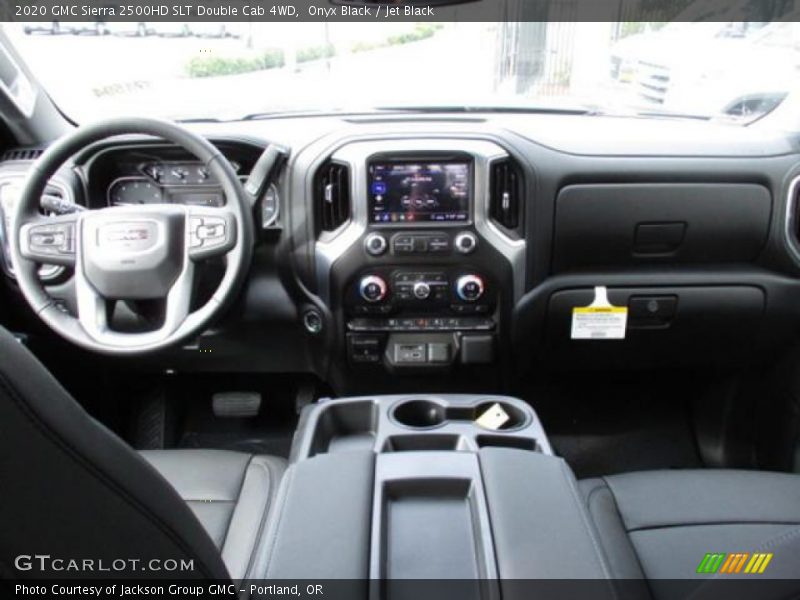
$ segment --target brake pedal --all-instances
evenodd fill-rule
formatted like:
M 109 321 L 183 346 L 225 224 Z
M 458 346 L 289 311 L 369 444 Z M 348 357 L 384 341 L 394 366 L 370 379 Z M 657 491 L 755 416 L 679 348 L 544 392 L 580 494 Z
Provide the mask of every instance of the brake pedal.
M 261 394 L 256 392 L 221 392 L 213 394 L 212 399 L 212 409 L 215 416 L 225 418 L 245 418 L 258 416 L 262 400 Z

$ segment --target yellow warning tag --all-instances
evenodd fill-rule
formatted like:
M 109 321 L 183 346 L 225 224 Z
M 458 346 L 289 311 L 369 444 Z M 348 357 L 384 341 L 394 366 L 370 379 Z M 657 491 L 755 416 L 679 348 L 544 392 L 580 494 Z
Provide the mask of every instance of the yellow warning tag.
M 572 316 L 571 339 L 579 339 L 611 340 L 625 338 L 628 308 L 612 306 L 608 300 L 606 287 L 598 285 L 595 289 L 595 299 L 588 307 L 573 307 Z

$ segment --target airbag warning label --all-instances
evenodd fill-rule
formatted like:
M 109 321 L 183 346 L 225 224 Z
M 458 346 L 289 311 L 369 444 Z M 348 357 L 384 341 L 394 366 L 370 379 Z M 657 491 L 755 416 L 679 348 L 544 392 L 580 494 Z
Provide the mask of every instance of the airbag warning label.
M 607 298 L 607 291 L 605 287 L 600 286 L 595 288 L 595 300 L 587 307 L 574 307 L 572 313 L 571 339 L 576 339 L 617 340 L 625 338 L 628 308 L 612 306 Z

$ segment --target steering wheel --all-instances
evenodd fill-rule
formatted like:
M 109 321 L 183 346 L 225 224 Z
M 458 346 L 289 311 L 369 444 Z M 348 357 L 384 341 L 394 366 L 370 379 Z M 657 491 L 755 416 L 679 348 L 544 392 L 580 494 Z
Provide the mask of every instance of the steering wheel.
M 82 127 L 51 145 L 30 169 L 12 218 L 10 255 L 20 290 L 36 314 L 53 330 L 71 342 L 90 350 L 113 355 L 139 354 L 159 350 L 200 332 L 238 292 L 252 258 L 254 227 L 247 197 L 230 163 L 210 142 L 172 123 L 153 119 L 124 118 L 101 121 Z M 39 213 L 40 199 L 48 181 L 69 158 L 86 147 L 107 138 L 128 134 L 143 134 L 171 141 L 200 160 L 221 186 L 226 200 L 225 207 L 204 207 L 169 204 L 111 207 L 46 218 Z M 108 313 L 114 301 L 160 300 L 164 310 L 155 330 L 134 333 L 112 330 Z M 36 274 L 39 263 L 73 266 L 77 317 L 64 310 L 47 293 Z M 225 270 L 217 289 L 204 305 L 192 310 L 192 295 L 196 262 L 215 256 L 224 257 Z

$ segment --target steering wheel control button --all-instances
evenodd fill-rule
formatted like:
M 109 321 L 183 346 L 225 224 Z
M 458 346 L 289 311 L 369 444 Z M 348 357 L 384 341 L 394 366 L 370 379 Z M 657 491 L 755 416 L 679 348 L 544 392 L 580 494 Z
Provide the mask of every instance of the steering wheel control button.
M 225 235 L 225 226 L 224 222 L 214 224 L 206 223 L 197 228 L 197 237 L 201 240 L 213 240 L 224 239 Z
M 462 254 L 470 254 L 477 248 L 478 242 L 477 237 L 471 232 L 466 231 L 458 234 L 455 239 L 455 246 L 458 252 Z
M 366 301 L 370 303 L 374 303 L 379 302 L 385 299 L 387 295 L 388 289 L 386 282 L 380 276 L 370 275 L 362 278 L 359 284 L 359 292 L 361 297 Z
M 413 293 L 414 297 L 420 300 L 425 300 L 429 298 L 431 294 L 431 287 L 427 282 L 421 281 L 414 284 L 413 289 Z
M 65 239 L 63 233 L 59 232 L 53 233 L 34 232 L 31 237 L 31 244 L 34 246 L 51 246 L 55 245 L 57 246 L 63 244 Z
M 232 245 L 234 240 L 233 229 L 233 222 L 224 216 L 201 213 L 189 216 L 189 248 L 193 257 L 202 258 L 222 253 Z
M 388 243 L 386 239 L 383 235 L 376 233 L 371 233 L 366 238 L 364 243 L 366 252 L 372 256 L 380 256 L 385 253 L 388 247 Z
M 456 293 L 461 300 L 467 302 L 474 302 L 480 299 L 483 295 L 485 288 L 483 280 L 479 276 L 472 274 L 462 276 L 457 280 L 456 289 Z
M 61 257 L 69 257 L 74 256 L 75 248 L 75 228 L 74 223 L 59 223 L 53 224 L 32 225 L 28 230 L 26 254 L 31 258 L 46 260 Z
M 66 249 L 67 245 L 65 233 L 59 232 L 51 233 L 37 232 L 33 232 L 30 238 L 30 246 L 35 251 L 45 253 L 52 253 L 57 254 L 62 252 L 62 248 Z

